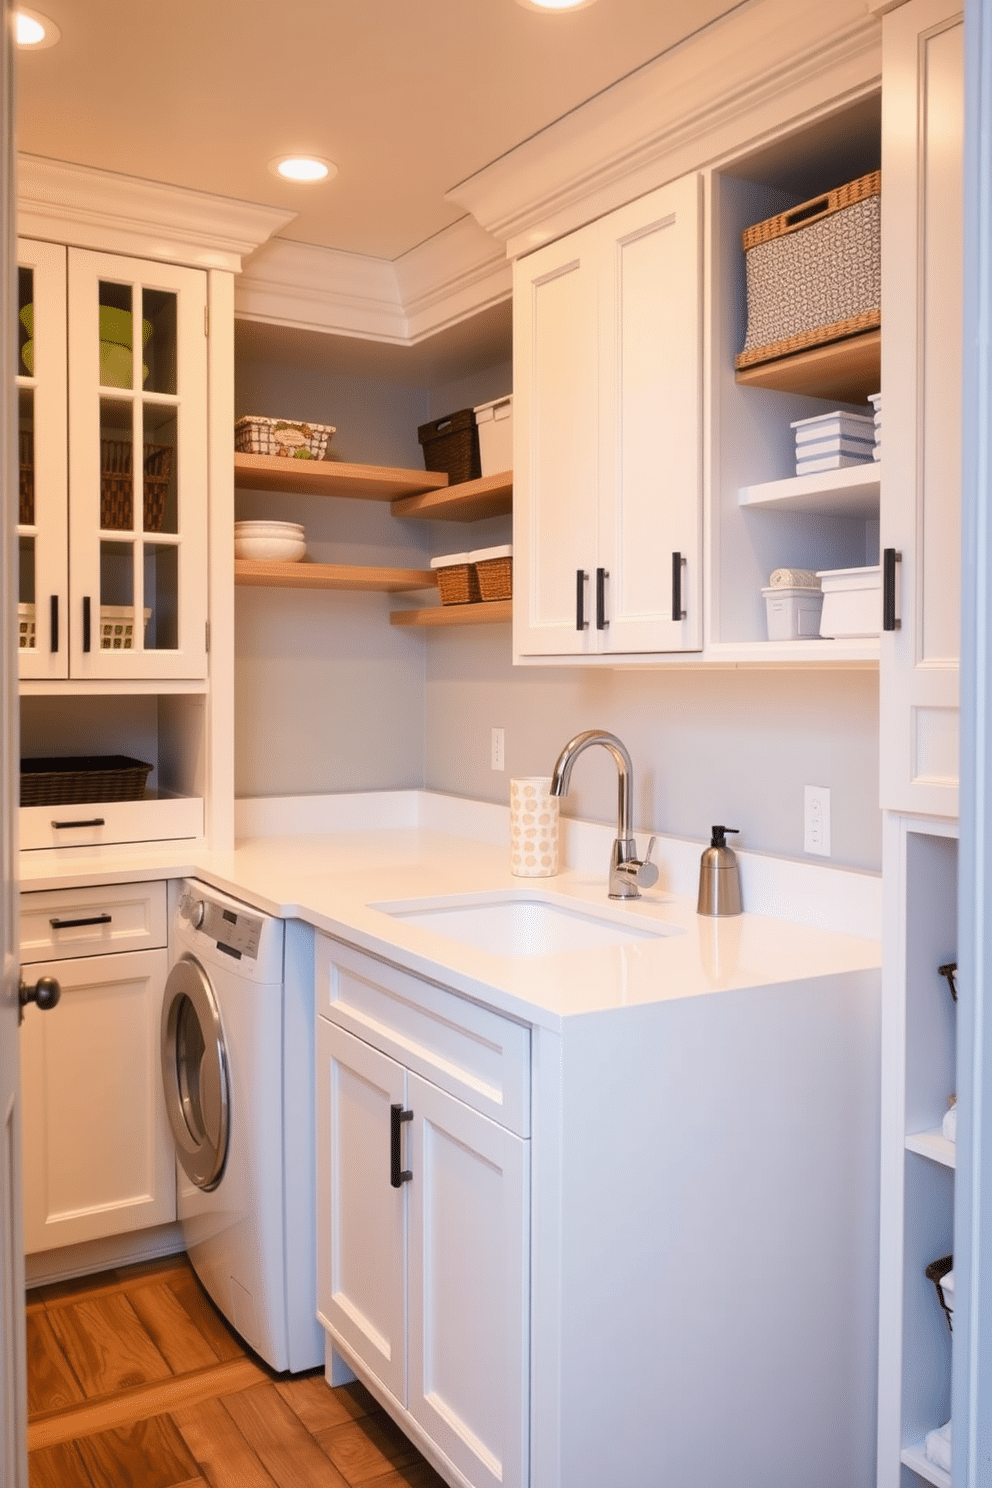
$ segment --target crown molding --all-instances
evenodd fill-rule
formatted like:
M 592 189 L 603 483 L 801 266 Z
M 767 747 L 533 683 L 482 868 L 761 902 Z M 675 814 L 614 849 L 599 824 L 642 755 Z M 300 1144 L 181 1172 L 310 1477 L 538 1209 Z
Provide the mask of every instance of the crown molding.
M 235 285 L 235 307 L 237 318 L 411 346 L 511 296 L 512 272 L 501 245 L 466 217 L 392 262 L 277 238 L 264 245 L 246 266 Z
M 240 271 L 242 259 L 293 220 L 295 213 L 41 157 L 22 154 L 18 158 L 18 231 L 19 235 L 206 268 Z
M 447 192 L 446 199 L 468 211 L 488 233 L 504 242 L 510 257 L 532 249 L 681 174 L 711 162 L 846 96 L 854 97 L 878 85 L 881 72 L 881 25 L 859 0 L 751 0 L 571 112 Z

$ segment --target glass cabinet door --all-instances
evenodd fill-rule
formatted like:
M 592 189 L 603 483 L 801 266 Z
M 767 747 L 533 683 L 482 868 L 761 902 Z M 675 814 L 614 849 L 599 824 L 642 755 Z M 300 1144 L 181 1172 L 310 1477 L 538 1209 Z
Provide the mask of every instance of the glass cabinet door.
M 22 239 L 18 246 L 18 314 L 15 376 L 18 405 L 18 633 L 20 677 L 30 679 L 63 679 L 68 676 L 67 591 L 67 479 L 66 250 L 62 246 Z
M 205 274 L 196 270 L 68 250 L 71 647 L 73 677 L 196 678 L 206 675 L 207 509 Z

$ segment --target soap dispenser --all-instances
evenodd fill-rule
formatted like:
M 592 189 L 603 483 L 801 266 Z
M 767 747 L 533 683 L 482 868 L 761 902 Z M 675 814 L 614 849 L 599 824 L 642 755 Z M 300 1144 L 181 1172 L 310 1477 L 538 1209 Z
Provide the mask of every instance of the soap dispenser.
M 738 829 L 721 825 L 713 825 L 710 845 L 701 855 L 697 914 L 711 917 L 735 915 L 742 912 L 742 905 L 738 862 L 735 852 L 726 845 L 726 833 L 736 833 Z

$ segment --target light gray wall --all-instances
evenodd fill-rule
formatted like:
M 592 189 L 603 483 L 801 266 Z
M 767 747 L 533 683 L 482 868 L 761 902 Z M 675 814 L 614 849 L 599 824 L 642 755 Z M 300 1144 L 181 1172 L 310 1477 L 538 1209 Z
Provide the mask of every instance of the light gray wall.
M 626 743 L 635 764 L 635 825 L 701 840 L 717 821 L 741 828 L 740 847 L 802 858 L 804 784 L 827 786 L 831 789 L 832 862 L 876 870 L 881 864 L 881 818 L 878 806 L 878 689 L 874 672 L 596 670 L 588 667 L 512 668 L 509 625 L 442 630 L 430 636 L 427 659 L 427 787 L 466 796 L 506 802 L 512 775 L 550 774 L 559 750 L 574 733 L 597 726 L 613 731 Z M 613 823 L 616 818 L 616 769 L 605 750 L 591 750 L 577 763 L 563 812 Z M 491 771 L 491 727 L 505 728 L 505 773 Z

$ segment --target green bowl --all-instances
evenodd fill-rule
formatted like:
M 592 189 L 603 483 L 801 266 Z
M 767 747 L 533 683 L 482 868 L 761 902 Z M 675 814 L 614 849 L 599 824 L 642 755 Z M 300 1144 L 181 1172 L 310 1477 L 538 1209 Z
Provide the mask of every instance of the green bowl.
M 33 339 L 25 342 L 21 350 L 21 357 L 29 376 L 34 376 L 34 356 Z
M 130 347 L 109 341 L 100 340 L 100 383 L 103 387 L 132 388 L 133 354 Z M 148 380 L 149 370 L 148 365 L 143 365 L 143 382 Z
M 33 304 L 27 304 L 19 311 L 19 318 L 26 331 L 29 338 L 33 338 Z
M 100 342 L 111 343 L 128 348 L 132 347 L 132 317 L 131 312 L 101 305 L 99 309 Z M 142 320 L 142 346 L 146 345 L 152 333 L 152 323 L 147 320 Z

